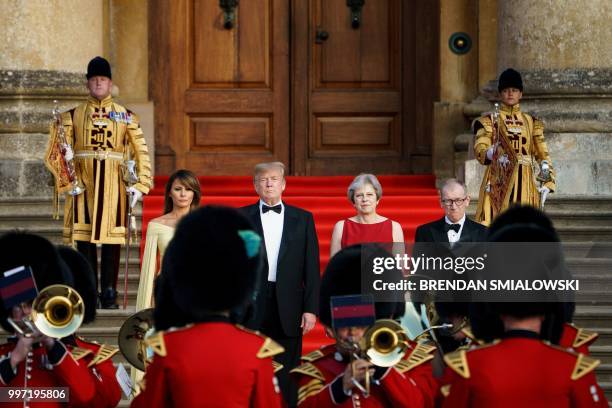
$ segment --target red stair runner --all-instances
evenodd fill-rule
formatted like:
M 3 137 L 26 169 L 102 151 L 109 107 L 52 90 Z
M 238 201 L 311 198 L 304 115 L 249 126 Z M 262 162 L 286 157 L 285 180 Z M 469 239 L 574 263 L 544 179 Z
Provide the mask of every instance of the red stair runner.
M 321 271 L 323 272 L 329 260 L 329 250 L 332 228 L 337 221 L 355 215 L 355 211 L 348 200 L 346 191 L 354 176 L 303 177 L 297 176 L 287 176 L 287 188 L 283 194 L 283 202 L 303 208 L 313 213 L 320 247 Z M 388 175 L 378 177 L 383 187 L 383 197 L 377 210 L 382 215 L 398 222 L 402 225 L 406 242 L 412 242 L 418 225 L 435 220 L 443 215 L 435 185 L 434 175 Z M 239 207 L 255 203 L 258 199 L 254 190 L 252 176 L 204 176 L 199 178 L 202 189 L 201 205 L 212 204 Z M 143 249 L 147 225 L 150 220 L 161 215 L 163 211 L 163 195 L 168 176 L 155 176 L 155 186 L 144 199 L 142 219 Z M 314 330 L 303 338 L 303 353 L 309 352 L 332 341 L 325 336 L 322 325 L 318 324 Z

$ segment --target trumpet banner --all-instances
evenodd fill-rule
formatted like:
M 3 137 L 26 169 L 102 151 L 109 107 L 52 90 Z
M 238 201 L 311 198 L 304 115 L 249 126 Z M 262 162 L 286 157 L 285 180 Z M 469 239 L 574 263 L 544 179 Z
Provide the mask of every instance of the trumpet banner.
M 60 139 L 57 128 L 57 124 L 54 120 L 50 126 L 49 140 L 44 158 L 45 165 L 53 176 L 54 180 L 53 209 L 53 219 L 59 219 L 60 195 L 70 190 L 72 187 L 65 159 L 60 146 Z
M 516 153 L 506 136 L 499 132 L 499 144 L 495 150 L 490 167 L 490 190 L 489 194 L 494 214 L 499 214 L 503 207 L 504 202 L 507 202 L 511 191 L 515 173 L 518 171 L 518 162 Z
M 47 168 L 54 176 L 56 193 L 59 194 L 69 191 L 72 187 L 64 156 L 61 150 L 59 137 L 56 123 L 54 121 L 50 127 L 50 137 L 44 159 L 45 164 Z

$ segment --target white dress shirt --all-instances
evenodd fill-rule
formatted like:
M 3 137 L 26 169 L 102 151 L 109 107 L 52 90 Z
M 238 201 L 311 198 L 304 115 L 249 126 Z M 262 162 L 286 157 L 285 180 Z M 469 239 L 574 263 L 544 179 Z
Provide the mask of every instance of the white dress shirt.
M 449 242 L 451 246 L 452 247 L 454 243 L 458 242 L 460 238 L 466 218 L 465 213 L 464 216 L 457 222 L 453 223 L 449 218 L 445 216 L 445 222 L 450 225 L 455 224 L 460 224 L 460 228 L 458 232 L 456 232 L 452 229 L 448 230 L 447 234 Z
M 284 205 L 281 200 L 277 205 L 281 204 L 281 213 L 279 214 L 274 211 L 268 211 L 264 214 L 261 207 L 268 204 L 260 200 L 260 212 L 268 263 L 268 281 L 276 282 L 278 258 L 283 231 L 284 217 Z

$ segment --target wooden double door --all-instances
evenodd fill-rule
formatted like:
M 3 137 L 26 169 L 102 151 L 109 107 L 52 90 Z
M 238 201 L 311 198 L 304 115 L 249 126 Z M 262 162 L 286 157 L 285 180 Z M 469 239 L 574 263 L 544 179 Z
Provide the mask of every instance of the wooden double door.
M 168 174 L 178 168 L 187 168 L 203 175 L 249 174 L 257 162 L 279 160 L 288 165 L 290 174 L 301 175 L 357 174 L 364 171 L 378 173 L 418 173 L 431 171 L 431 144 L 433 104 L 437 97 L 438 2 L 429 0 L 364 0 L 358 29 L 353 27 L 347 0 L 241 0 L 235 10 L 232 28 L 224 28 L 225 16 L 218 0 L 152 0 L 150 11 L 150 88 L 155 105 L 157 174 Z

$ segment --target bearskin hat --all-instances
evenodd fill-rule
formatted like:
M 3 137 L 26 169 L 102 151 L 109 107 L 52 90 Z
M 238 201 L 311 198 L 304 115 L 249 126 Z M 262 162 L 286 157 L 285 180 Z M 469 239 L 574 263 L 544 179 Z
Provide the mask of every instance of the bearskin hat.
M 362 264 L 368 265 L 368 259 L 363 260 L 361 256 L 366 256 L 370 259 L 377 257 L 387 257 L 392 256 L 381 247 L 375 244 L 358 244 L 343 249 L 332 257 L 322 277 L 319 302 L 319 317 L 321 322 L 328 327 L 332 327 L 332 322 L 330 301 L 333 296 L 343 296 L 364 294 L 361 287 L 362 279 Z M 394 302 L 375 302 L 376 319 L 399 319 L 404 313 L 406 304 L 402 301 Z
M 155 278 L 154 291 L 155 302 L 154 315 L 155 327 L 158 331 L 163 330 L 167 330 L 172 327 L 181 327 L 194 321 L 194 319 L 185 315 L 179 307 L 166 274 L 162 272 Z
M 521 268 L 506 269 L 500 279 L 520 279 L 524 277 L 531 279 L 571 279 L 571 274 L 566 267 L 560 245 L 559 237 L 550 220 L 543 212 L 532 207 L 524 206 L 514 206 L 499 216 L 490 227 L 488 241 L 496 243 L 514 243 L 518 242 L 541 243 L 553 243 L 552 247 L 546 246 L 546 256 L 541 257 L 519 256 Z M 573 303 L 557 301 L 553 298 L 554 294 L 545 294 L 547 301 L 502 302 L 472 305 L 470 319 L 474 333 L 477 337 L 488 341 L 500 336 L 503 326 L 498 316 L 505 315 L 521 318 L 543 315 L 545 319 L 540 334 L 542 338 L 553 342 L 557 342 L 561 333 L 563 322 L 567 321 L 568 316 L 573 308 Z M 505 260 L 501 259 L 497 263 L 503 264 Z M 515 258 L 517 254 L 507 254 Z
M 85 310 L 83 323 L 89 323 L 95 320 L 97 300 L 96 279 L 95 274 L 88 260 L 80 253 L 70 247 L 60 245 L 57 249 L 61 257 L 68 267 L 72 275 L 74 282 L 73 288 L 77 291 L 84 301 L 85 306 Z
M 97 76 L 104 76 L 112 79 L 111 67 L 109 62 L 105 58 L 97 56 L 88 62 L 86 77 L 88 80 L 92 77 Z
M 165 252 L 158 287 L 156 291 L 156 328 L 158 320 L 171 324 L 173 317 L 165 315 L 167 311 L 175 312 L 180 310 L 182 323 L 196 322 L 206 319 L 211 313 L 230 310 L 242 304 L 251 298 L 261 267 L 261 238 L 247 219 L 235 209 L 217 206 L 207 206 L 192 212 L 183 218 L 177 227 L 173 238 Z
M 501 94 L 501 91 L 507 88 L 514 88 L 519 89 L 522 93 L 523 89 L 523 84 L 521 74 L 517 71 L 511 68 L 509 68 L 502 72 L 499 78 L 498 85 L 498 90 Z
M 67 265 L 61 258 L 56 248 L 50 241 L 43 237 L 29 233 L 16 231 L 7 233 L 0 237 L 0 273 L 21 266 L 30 266 L 32 270 L 38 292 L 52 284 L 62 284 L 73 286 L 73 278 Z M 15 331 L 6 320 L 9 315 L 0 298 L 0 323 L 4 329 L 10 332 Z

